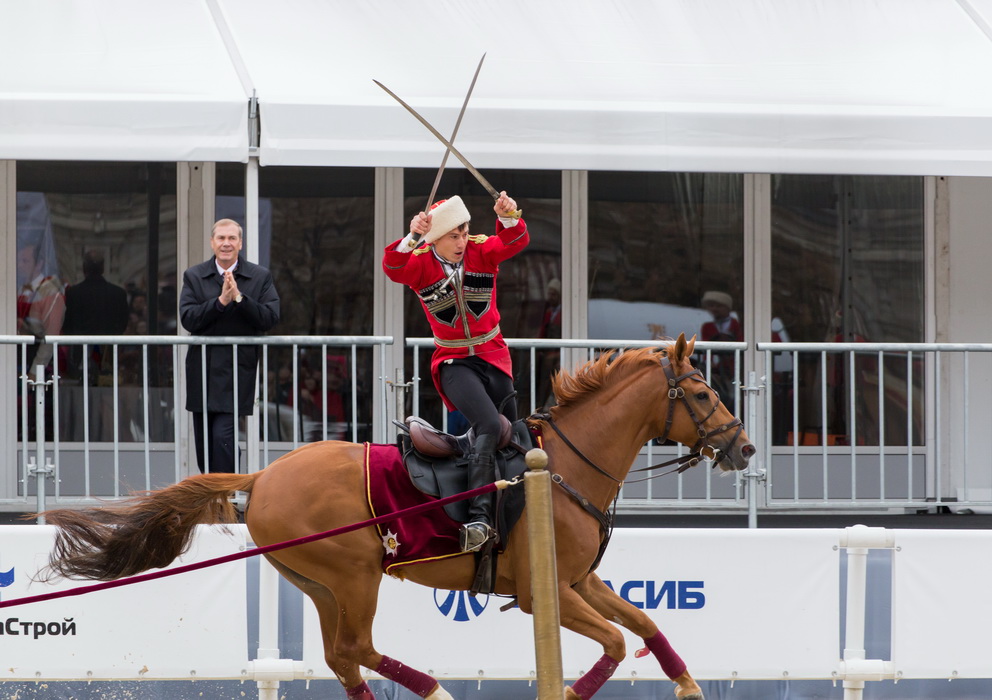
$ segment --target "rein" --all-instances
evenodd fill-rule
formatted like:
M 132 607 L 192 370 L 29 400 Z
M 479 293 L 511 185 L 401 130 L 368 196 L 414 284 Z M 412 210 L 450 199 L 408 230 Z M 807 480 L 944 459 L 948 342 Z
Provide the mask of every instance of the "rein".
M 702 419 L 698 418 L 680 382 L 696 375 L 712 391 L 699 369 L 695 368 L 676 377 L 669 358 L 665 354 L 660 362 L 666 374 L 669 387 L 668 395 L 669 403 L 664 432 L 659 439 L 662 443 L 667 439 L 674 421 L 675 402 L 681 400 L 697 429 L 697 440 L 692 447 L 690 453 L 658 464 L 632 470 L 628 473 L 648 472 L 674 465 L 679 466 L 664 473 L 628 482 L 637 483 L 673 473 L 682 473 L 702 461 L 702 451 L 709 447 L 709 439 L 737 427 L 737 430 L 726 450 L 722 450 L 712 463 L 713 469 L 725 459 L 743 431 L 743 423 L 738 417 L 709 431 L 705 427 L 705 422 L 715 413 L 719 400 L 719 395 L 715 392 L 717 399 L 710 411 Z M 624 483 L 593 462 L 579 448 L 575 446 L 557 425 L 549 412 L 533 414 L 532 418 L 544 421 L 552 428 L 573 453 L 598 472 L 618 484 Z

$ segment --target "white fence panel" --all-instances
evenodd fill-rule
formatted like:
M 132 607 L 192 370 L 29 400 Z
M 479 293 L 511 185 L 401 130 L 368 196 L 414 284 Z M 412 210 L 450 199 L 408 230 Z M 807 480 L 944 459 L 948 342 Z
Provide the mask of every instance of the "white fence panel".
M 973 530 L 895 530 L 896 553 L 894 562 L 892 655 L 897 675 L 903 678 L 992 678 L 992 655 L 989 651 L 988 636 L 992 626 L 992 559 L 987 555 L 992 549 L 992 532 Z
M 616 529 L 598 574 L 626 599 L 649 613 L 688 665 L 695 678 L 736 680 L 833 677 L 840 657 L 839 626 L 839 530 L 763 529 Z M 383 580 L 374 631 L 378 651 L 444 679 L 528 679 L 534 677 L 533 619 L 516 609 L 499 612 L 504 600 L 431 589 L 389 578 Z M 579 677 L 602 653 L 600 646 L 567 630 L 562 636 L 563 666 L 566 678 Z M 644 646 L 643 640 L 626 633 L 628 655 L 612 678 L 617 679 L 666 679 L 654 657 L 634 658 L 634 652 Z M 304 668 L 318 677 L 333 677 L 323 662 L 315 611 L 308 604 L 305 609 Z M 486 640 L 484 655 L 470 645 L 471 640 Z
M 171 577 L 22 606 L 0 609 L 0 680 L 123 680 L 240 678 L 248 665 L 245 561 L 239 561 Z M 9 584 L 0 589 L 3 601 L 89 585 L 93 581 L 65 581 L 51 585 L 32 583 L 32 576 L 46 563 L 56 529 L 51 526 L 0 526 L 0 579 Z M 171 568 L 230 554 L 245 549 L 244 528 L 200 527 L 188 553 L 172 564 Z

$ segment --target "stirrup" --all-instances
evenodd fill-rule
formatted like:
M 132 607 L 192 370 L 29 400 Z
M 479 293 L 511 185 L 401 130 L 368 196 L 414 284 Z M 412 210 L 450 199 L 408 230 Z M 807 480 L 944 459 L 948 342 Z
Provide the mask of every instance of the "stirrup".
M 496 539 L 496 531 L 485 522 L 478 521 L 462 525 L 459 534 L 460 547 L 463 552 L 472 552 L 477 551 L 482 548 L 485 543 L 492 539 Z

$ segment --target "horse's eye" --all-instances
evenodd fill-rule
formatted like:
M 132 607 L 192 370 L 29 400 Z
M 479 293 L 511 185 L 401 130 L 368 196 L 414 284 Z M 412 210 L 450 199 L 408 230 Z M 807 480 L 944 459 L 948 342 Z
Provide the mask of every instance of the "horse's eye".
M 695 397 L 698 401 L 703 401 L 708 400 L 709 396 L 708 392 L 702 391 L 698 393 L 697 393 Z

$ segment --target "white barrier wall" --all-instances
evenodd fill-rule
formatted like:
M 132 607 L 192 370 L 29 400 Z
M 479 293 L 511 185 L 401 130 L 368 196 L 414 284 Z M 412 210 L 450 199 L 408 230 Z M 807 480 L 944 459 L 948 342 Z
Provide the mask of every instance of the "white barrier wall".
M 98 592 L 0 609 L 0 680 L 200 679 L 239 678 L 247 666 L 246 581 L 244 560 L 216 567 Z M 55 585 L 32 584 L 31 577 L 46 563 L 54 537 L 54 526 L 0 526 L 0 585 L 0 601 L 95 584 L 91 581 L 63 581 Z M 246 545 L 243 528 L 202 527 L 187 554 L 169 568 L 243 551 Z
M 992 532 L 956 530 L 887 530 L 855 527 L 843 530 L 761 529 L 617 529 L 599 572 L 624 598 L 651 614 L 699 680 L 827 679 L 860 682 L 893 678 L 992 678 L 992 659 L 984 642 L 992 623 L 992 562 L 983 553 L 992 550 Z M 270 659 L 259 665 L 247 641 L 248 610 L 245 562 L 241 561 L 173 577 L 40 603 L 0 609 L 0 680 L 202 679 L 283 680 L 333 677 L 324 662 L 312 606 L 304 605 L 302 661 Z M 535 677 L 532 620 L 518 610 L 498 612 L 505 599 L 431 589 L 393 579 L 384 579 L 375 624 L 377 650 L 444 679 L 529 679 Z M 842 576 L 845 546 L 892 551 L 891 660 L 866 660 L 856 634 L 841 644 L 841 590 L 857 611 L 865 600 L 864 582 Z M 53 587 L 30 583 L 30 576 L 46 563 L 54 528 L 42 526 L 0 526 L 0 599 L 7 600 L 49 592 Z M 201 527 L 189 554 L 173 567 L 229 554 L 245 548 L 245 528 Z M 595 644 L 568 631 L 563 633 L 563 665 L 567 678 L 579 677 L 603 653 Z M 631 680 L 664 678 L 653 657 L 634 658 L 643 641 L 627 635 L 627 657 L 613 678 Z M 276 628 L 277 587 L 260 586 L 260 609 Z M 868 610 L 885 621 L 890 611 L 878 595 L 868 597 Z M 475 639 L 486 639 L 484 656 L 468 645 Z M 61 582 L 55 589 L 87 585 L 91 582 Z
M 649 613 L 698 679 L 734 679 L 831 678 L 840 657 L 839 626 L 839 530 L 655 529 L 616 529 L 598 574 L 626 599 Z M 534 677 L 535 659 L 532 618 L 517 610 L 499 612 L 506 599 L 439 591 L 390 578 L 383 581 L 374 629 L 376 650 L 442 678 L 477 679 L 528 679 Z M 563 669 L 566 678 L 577 678 L 604 653 L 599 645 L 574 633 L 562 631 Z M 666 679 L 654 657 L 633 658 L 643 641 L 627 633 L 627 657 L 613 677 L 625 679 Z M 319 677 L 333 677 L 324 663 L 315 612 L 305 607 L 304 667 Z M 472 640 L 485 640 L 485 655 L 466 645 Z
M 895 530 L 892 615 L 892 659 L 895 663 L 896 678 L 992 678 L 992 658 L 988 640 L 992 622 L 992 531 Z

